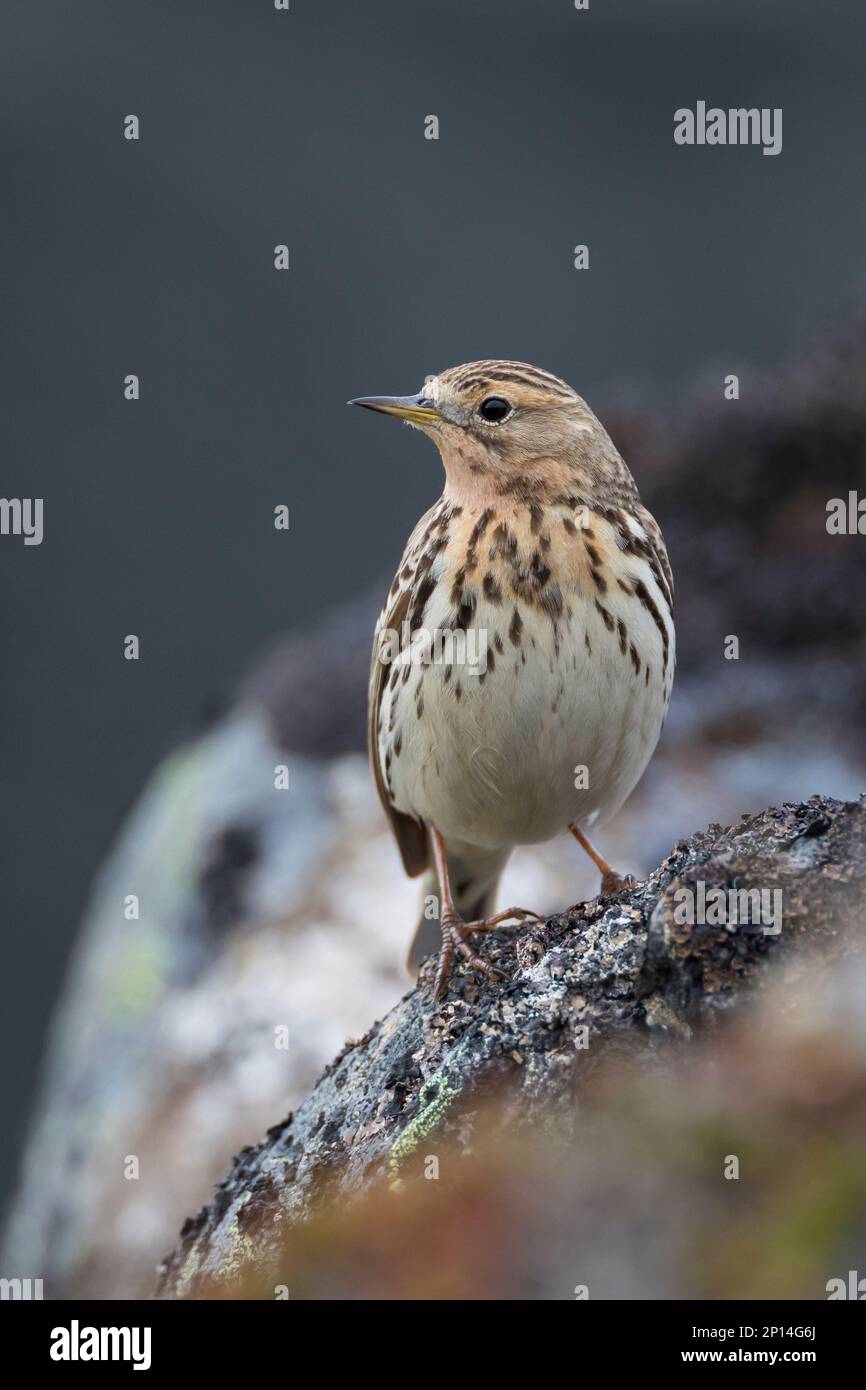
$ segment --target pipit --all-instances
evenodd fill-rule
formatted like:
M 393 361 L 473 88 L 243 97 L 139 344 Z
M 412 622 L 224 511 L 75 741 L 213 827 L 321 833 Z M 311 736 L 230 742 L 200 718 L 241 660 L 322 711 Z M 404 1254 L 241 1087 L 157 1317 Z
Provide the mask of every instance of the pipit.
M 369 748 L 376 785 L 409 876 L 429 870 L 418 942 L 434 902 L 442 941 L 433 994 L 443 995 L 456 950 L 477 970 L 494 973 L 468 942 L 471 934 L 510 920 L 518 924 L 538 917 L 526 908 L 492 913 L 497 882 L 514 846 L 545 842 L 568 828 L 599 867 L 604 895 L 620 890 L 624 882 L 592 847 L 585 832 L 617 812 L 642 775 L 658 741 L 670 696 L 675 658 L 672 575 L 659 525 L 641 503 L 633 477 L 599 420 L 572 387 L 544 370 L 512 361 L 479 361 L 427 378 L 418 396 L 361 398 L 350 402 L 400 418 L 429 435 L 440 450 L 445 472 L 444 492 L 411 534 L 376 628 L 369 694 Z

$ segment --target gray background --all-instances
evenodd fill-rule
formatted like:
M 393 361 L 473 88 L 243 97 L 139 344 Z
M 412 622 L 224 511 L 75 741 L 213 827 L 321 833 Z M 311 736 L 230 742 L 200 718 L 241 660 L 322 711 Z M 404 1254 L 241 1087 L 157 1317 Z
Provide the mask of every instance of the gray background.
M 0 1015 L 5 1146 L 2 1180 L 7 1185 L 47 1025 L 88 884 L 121 816 L 159 755 L 204 717 L 263 642 L 389 572 L 410 526 L 439 491 L 438 461 L 423 440 L 344 408 L 349 395 L 415 390 L 425 373 L 480 356 L 522 357 L 562 374 L 598 405 L 617 384 L 637 382 L 674 402 L 699 365 L 772 364 L 805 320 L 860 282 L 864 260 L 864 7 L 853 0 L 610 0 L 577 14 L 569 0 L 294 0 L 287 15 L 266 0 L 79 0 L 6 0 L 0 18 L 3 199 L 3 495 L 45 497 L 45 542 L 38 548 L 0 537 L 5 667 L 2 700 L 4 966 Z M 673 109 L 696 103 L 784 107 L 784 152 L 776 159 L 752 149 L 680 149 L 672 143 Z M 138 144 L 122 139 L 122 117 L 134 111 L 143 123 Z M 291 272 L 272 270 L 274 243 L 291 246 Z M 272 530 L 272 507 L 291 506 L 291 533 Z M 572 270 L 574 243 L 590 244 L 591 271 Z M 143 659 L 123 661 L 122 637 L 139 633 Z M 142 400 L 122 400 L 125 373 L 141 375 Z M 439 143 L 423 140 L 425 114 L 440 116 Z

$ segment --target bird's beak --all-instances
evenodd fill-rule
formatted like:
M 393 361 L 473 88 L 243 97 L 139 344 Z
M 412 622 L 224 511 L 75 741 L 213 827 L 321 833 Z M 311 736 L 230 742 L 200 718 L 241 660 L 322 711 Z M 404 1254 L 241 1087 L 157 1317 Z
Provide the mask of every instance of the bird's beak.
M 348 404 L 367 408 L 398 417 L 412 424 L 419 425 L 436 423 L 442 418 L 431 400 L 419 394 L 409 396 L 375 396 L 352 399 Z

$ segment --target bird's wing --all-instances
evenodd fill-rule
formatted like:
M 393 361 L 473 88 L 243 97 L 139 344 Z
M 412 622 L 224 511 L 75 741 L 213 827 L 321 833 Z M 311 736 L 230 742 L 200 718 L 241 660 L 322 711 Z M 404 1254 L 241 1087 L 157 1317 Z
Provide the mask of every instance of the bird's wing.
M 411 877 L 415 877 L 427 867 L 429 860 L 429 850 L 426 832 L 421 822 L 395 808 L 391 801 L 380 764 L 378 732 L 381 702 L 389 666 L 379 658 L 379 638 L 383 628 L 398 632 L 407 613 L 412 595 L 411 584 L 407 584 L 396 595 L 389 598 L 377 624 L 374 640 L 369 687 L 368 750 L 378 795 L 392 827 L 406 872 Z
M 655 576 L 672 616 L 674 608 L 674 588 L 673 577 L 666 548 L 660 527 L 651 513 L 641 505 L 634 509 L 647 534 L 654 553 L 654 557 L 661 572 Z

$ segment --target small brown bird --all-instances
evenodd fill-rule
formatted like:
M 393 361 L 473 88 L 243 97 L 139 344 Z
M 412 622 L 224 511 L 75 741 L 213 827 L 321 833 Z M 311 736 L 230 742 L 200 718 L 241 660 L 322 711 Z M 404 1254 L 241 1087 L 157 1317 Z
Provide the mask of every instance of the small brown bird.
M 513 846 L 543 842 L 569 828 L 602 871 L 602 893 L 615 892 L 624 882 L 591 846 L 584 832 L 617 811 L 639 780 L 657 744 L 670 696 L 675 658 L 672 576 L 660 528 L 641 502 L 633 477 L 599 420 L 570 386 L 546 371 L 515 361 L 479 361 L 427 378 L 418 396 L 359 398 L 351 403 L 399 417 L 429 435 L 439 448 L 445 471 L 445 491 L 411 534 L 376 629 L 369 694 L 369 746 L 375 781 L 409 876 L 433 869 L 426 890 L 438 897 L 442 945 L 434 991 L 443 994 L 455 949 L 482 972 L 491 969 L 470 947 L 469 935 L 511 919 L 524 922 L 537 914 L 516 907 L 491 915 L 497 883 Z

